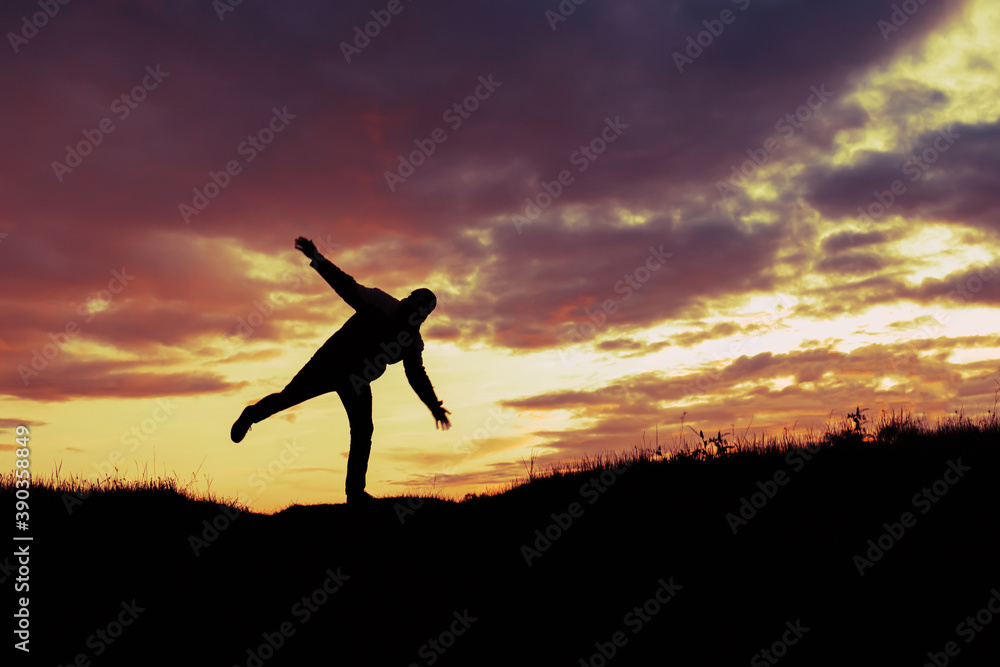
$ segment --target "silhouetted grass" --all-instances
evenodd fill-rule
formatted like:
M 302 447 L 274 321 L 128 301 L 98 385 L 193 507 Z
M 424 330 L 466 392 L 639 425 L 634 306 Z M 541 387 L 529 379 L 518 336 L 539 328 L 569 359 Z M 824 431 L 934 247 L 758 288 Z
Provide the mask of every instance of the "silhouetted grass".
M 802 434 L 795 434 L 786 428 L 777 434 L 749 434 L 749 426 L 741 433 L 734 428 L 729 432 L 706 437 L 704 433 L 687 426 L 697 437 L 695 441 L 683 435 L 671 437 L 672 449 L 660 443 L 658 437 L 650 443 L 643 433 L 643 443 L 629 450 L 609 451 L 585 456 L 578 460 L 561 461 L 542 469 L 537 466 L 535 453 L 528 461 L 522 460 L 526 473 L 524 477 L 513 480 L 492 493 L 467 494 L 466 499 L 502 495 L 522 486 L 544 484 L 548 481 L 589 476 L 596 472 L 624 467 L 685 464 L 710 464 L 724 461 L 730 465 L 747 460 L 770 456 L 782 456 L 795 449 L 839 450 L 861 448 L 877 448 L 897 449 L 900 456 L 907 456 L 906 447 L 916 448 L 971 438 L 1000 439 L 1000 427 L 995 404 L 993 409 L 977 417 L 967 416 L 962 409 L 930 425 L 925 418 L 914 417 L 911 411 L 882 411 L 876 421 L 869 420 L 868 409 L 859 407 L 835 423 L 828 419 L 825 432 L 817 434 L 810 429 Z
M 202 503 L 228 506 L 241 511 L 250 511 L 249 507 L 241 501 L 220 497 L 211 490 L 211 479 L 204 475 L 205 490 L 201 492 L 196 470 L 186 482 L 174 470 L 171 475 L 152 476 L 145 467 L 140 474 L 137 468 L 134 478 L 129 478 L 128 473 L 116 467 L 113 474 L 106 474 L 102 477 L 90 478 L 79 473 L 62 476 L 60 463 L 49 476 L 32 474 L 30 490 L 34 501 L 59 500 L 69 509 L 81 502 L 90 500 L 153 503 Z M 13 493 L 15 488 L 15 472 L 0 474 L 0 493 Z
M 741 433 L 734 426 L 730 432 L 708 437 L 688 426 L 698 439 L 690 439 L 683 434 L 671 437 L 672 448 L 656 439 L 650 442 L 643 433 L 643 443 L 626 450 L 602 452 L 552 464 L 543 469 L 538 466 L 536 453 L 524 461 L 525 476 L 500 485 L 494 490 L 466 494 L 465 500 L 501 496 L 526 486 L 548 486 L 554 482 L 574 480 L 607 470 L 638 466 L 709 464 L 725 461 L 729 465 L 764 456 L 781 456 L 795 449 L 897 448 L 900 456 L 907 455 L 906 447 L 916 448 L 971 438 L 1000 439 L 1000 423 L 996 402 L 993 409 L 977 417 L 969 417 L 962 409 L 931 424 L 907 411 L 882 411 L 876 420 L 869 419 L 866 408 L 858 407 L 835 423 L 828 419 L 825 431 L 818 435 L 810 429 L 803 434 L 795 434 L 786 428 L 779 434 L 749 434 L 749 426 Z M 211 480 L 204 476 L 206 491 L 198 491 L 197 470 L 186 482 L 175 472 L 170 476 L 153 477 L 144 470 L 131 479 L 116 468 L 115 474 L 91 480 L 81 475 L 61 476 L 58 467 L 51 476 L 33 476 L 31 494 L 71 494 L 81 499 L 92 498 L 172 499 L 225 505 L 243 511 L 251 511 L 242 501 L 220 497 L 211 491 Z M 454 500 L 435 486 L 429 491 L 407 493 L 405 497 Z M 12 472 L 0 475 L 0 492 L 11 492 L 15 486 Z
M 442 500 L 436 483 L 415 502 L 391 498 L 357 508 L 343 505 L 294 506 L 272 515 L 255 514 L 214 494 L 207 478 L 116 472 L 99 479 L 54 474 L 31 482 L 32 624 L 46 640 L 37 646 L 51 664 L 67 664 L 80 653 L 96 657 L 91 635 L 110 626 L 131 600 L 147 611 L 100 655 L 101 664 L 216 664 L 239 665 L 364 664 L 429 664 L 420 647 L 438 638 L 464 610 L 480 620 L 450 648 L 440 664 L 599 664 L 590 658 L 619 631 L 629 640 L 609 664 L 743 664 L 782 635 L 784 623 L 800 619 L 813 630 L 790 654 L 788 664 L 870 664 L 920 664 L 928 650 L 950 639 L 956 620 L 979 611 L 996 583 L 995 517 L 1000 511 L 992 482 L 1000 462 L 1000 430 L 995 409 L 973 419 L 960 410 L 931 424 L 906 412 L 872 414 L 860 406 L 816 431 L 750 434 L 750 425 L 713 434 L 682 427 L 669 438 L 658 432 L 625 450 L 595 453 L 541 468 L 537 455 L 524 461 L 524 476 L 459 502 Z M 677 582 L 684 589 L 638 630 L 624 616 L 641 604 L 646 611 L 663 580 Z M 993 648 L 985 632 L 961 657 L 970 665 Z M 348 578 L 344 588 L 327 596 L 320 587 L 340 567 Z M 281 645 L 267 661 L 251 659 L 250 652 L 272 641 Z M 14 476 L 0 476 L 0 500 L 9 505 Z M 720 634 L 712 617 L 740 619 Z M 316 602 L 311 615 L 300 614 L 303 595 Z M 295 631 L 279 643 L 274 632 L 283 625 Z M 14 559 L 0 556 L 0 571 L 13 571 Z M 903 512 L 916 519 L 902 531 Z M 856 558 L 870 559 L 862 572 Z

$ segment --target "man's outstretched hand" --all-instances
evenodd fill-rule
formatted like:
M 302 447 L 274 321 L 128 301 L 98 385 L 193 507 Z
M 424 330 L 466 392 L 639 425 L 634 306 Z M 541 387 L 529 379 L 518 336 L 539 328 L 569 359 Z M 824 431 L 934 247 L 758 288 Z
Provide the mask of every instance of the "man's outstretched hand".
M 308 257 L 311 259 L 317 259 L 321 256 L 314 243 L 310 240 L 303 237 L 298 237 L 295 241 L 295 247 Z
M 432 411 L 436 421 L 436 429 L 440 428 L 443 430 L 448 430 L 451 426 L 450 422 L 446 415 L 451 414 L 449 411 L 439 404 L 439 406 Z

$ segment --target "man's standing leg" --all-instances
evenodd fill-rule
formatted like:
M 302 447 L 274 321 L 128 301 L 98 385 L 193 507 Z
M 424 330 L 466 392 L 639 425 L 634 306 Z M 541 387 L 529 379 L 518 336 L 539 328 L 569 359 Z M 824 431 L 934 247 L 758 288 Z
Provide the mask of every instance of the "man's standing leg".
M 366 383 L 355 387 L 347 385 L 337 389 L 346 410 L 350 427 L 350 448 L 347 466 L 346 491 L 349 502 L 367 499 L 364 491 L 366 484 L 366 476 L 371 447 L 373 430 L 372 413 L 372 395 L 370 385 Z

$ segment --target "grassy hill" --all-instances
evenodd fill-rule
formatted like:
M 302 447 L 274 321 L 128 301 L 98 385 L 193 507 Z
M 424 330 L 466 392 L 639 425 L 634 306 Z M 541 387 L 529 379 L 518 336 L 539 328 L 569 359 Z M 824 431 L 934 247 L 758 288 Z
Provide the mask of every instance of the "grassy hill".
M 470 496 L 461 502 L 432 498 L 385 498 L 363 508 L 345 505 L 293 506 L 271 516 L 222 503 L 189 498 L 170 483 L 107 485 L 81 500 L 69 484 L 31 487 L 31 661 L 10 664 L 241 665 L 700 665 L 991 664 L 1000 651 L 1000 601 L 1000 504 L 995 483 L 1000 457 L 996 414 L 975 421 L 958 417 L 932 428 L 900 416 L 831 431 L 812 441 L 785 436 L 764 441 L 702 439 L 698 449 L 667 457 L 636 450 L 542 475 L 493 496 Z M 16 559 L 9 557 L 0 573 L 9 587 L 16 576 Z M 0 485 L 3 506 L 14 508 L 11 478 Z

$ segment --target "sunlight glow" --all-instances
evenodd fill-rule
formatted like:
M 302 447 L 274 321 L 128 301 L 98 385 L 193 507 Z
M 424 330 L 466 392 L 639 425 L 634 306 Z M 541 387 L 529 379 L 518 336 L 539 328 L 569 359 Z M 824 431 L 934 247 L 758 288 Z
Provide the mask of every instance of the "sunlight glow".
M 720 147 L 682 127 L 638 122 L 625 140 L 518 235 L 509 214 L 524 209 L 524 187 L 540 188 L 535 172 L 574 121 L 520 145 L 501 125 L 552 121 L 545 106 L 506 118 L 483 111 L 393 198 L 379 175 L 365 183 L 366 163 L 343 169 L 326 147 L 325 120 L 306 120 L 253 168 L 276 170 L 280 203 L 246 176 L 195 225 L 145 232 L 147 275 L 111 299 L 101 280 L 81 288 L 69 313 L 62 295 L 12 311 L 25 323 L 26 335 L 0 340 L 14 367 L 37 362 L 37 398 L 13 380 L 26 399 L 5 404 L 4 422 L 22 418 L 38 425 L 38 467 L 61 465 L 79 474 L 175 470 L 187 477 L 203 465 L 222 494 L 236 493 L 259 509 L 277 509 L 291 502 L 341 502 L 351 431 L 341 399 L 332 391 L 257 424 L 247 441 L 233 444 L 228 429 L 243 408 L 282 388 L 354 311 L 332 292 L 293 246 L 294 235 L 320 229 L 345 235 L 314 242 L 361 283 L 401 296 L 403 286 L 432 285 L 440 307 L 426 328 L 422 362 L 455 427 L 445 434 L 408 384 L 402 363 L 391 366 L 375 386 L 369 492 L 388 495 L 409 484 L 459 492 L 506 482 L 530 452 L 570 458 L 599 438 L 639 439 L 645 424 L 686 414 L 687 424 L 749 423 L 779 424 L 841 408 L 845 400 L 909 401 L 933 413 L 973 395 L 981 400 L 1000 354 L 997 323 L 1000 241 L 989 211 L 990 145 L 972 137 L 922 175 L 920 196 L 901 167 L 925 134 L 968 122 L 986 137 L 1000 112 L 1000 2 L 972 0 L 923 39 L 898 38 L 886 51 L 822 65 L 845 82 L 813 120 L 740 185 L 738 194 L 721 199 L 717 184 L 730 178 L 730 160 L 717 170 Z M 587 321 L 579 311 L 613 295 L 614 280 L 637 267 L 649 243 L 668 243 L 675 262 L 584 342 L 549 336 Z M 714 141 L 769 130 L 773 111 L 733 107 Z M 996 269 L 964 303 L 946 300 L 957 276 L 981 266 Z M 909 190 L 870 223 L 856 214 L 898 177 Z M 323 156 L 311 178 L 284 190 L 289 165 Z M 53 337 L 69 316 L 83 329 L 45 359 L 33 359 L 35 350 L 56 349 Z M 95 179 L 127 143 L 118 136 L 85 168 Z M 261 490 L 256 482 L 291 442 L 298 452 Z M 365 163 L 394 158 L 407 136 L 365 152 Z M 329 204 L 322 196 L 334 180 L 359 198 Z M 680 90 L 710 92 L 711 79 L 693 71 Z M 303 228 L 268 248 L 260 239 L 301 221 Z M 869 183 L 862 164 L 875 153 L 879 182 Z M 477 137 L 488 136 L 501 150 L 475 153 Z M 737 166 L 747 159 L 742 139 L 729 149 Z M 635 100 L 609 98 L 627 117 Z M 821 195 L 815 175 L 836 172 Z M 435 77 L 428 73 L 426 99 L 437 99 Z M 879 233 L 855 245 L 843 233 Z M 790 93 L 778 81 L 768 106 Z M 516 106 L 519 82 L 500 94 Z M 710 69 L 719 49 L 695 67 Z M 560 28 L 560 40 L 585 26 Z M 706 164 L 715 172 L 698 181 Z M 256 313 L 265 300 L 273 312 Z
M 652 212 L 637 213 L 623 207 L 614 208 L 614 213 L 619 216 L 620 226 L 627 227 L 643 226 L 648 220 Z

